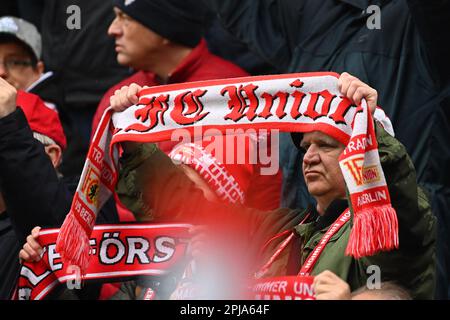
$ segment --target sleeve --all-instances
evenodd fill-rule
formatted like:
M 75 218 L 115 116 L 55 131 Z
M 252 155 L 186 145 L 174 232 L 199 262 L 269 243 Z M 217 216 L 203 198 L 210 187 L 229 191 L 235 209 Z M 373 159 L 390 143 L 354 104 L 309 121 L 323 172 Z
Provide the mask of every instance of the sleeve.
M 450 30 L 450 1 L 444 0 L 407 0 L 408 6 L 414 22 L 422 41 L 422 46 L 428 57 L 431 74 L 437 76 L 438 84 L 442 86 L 449 83 L 450 79 L 450 47 L 447 42 L 448 36 L 448 30 Z
M 388 186 L 392 204 L 397 213 L 399 228 L 399 249 L 364 258 L 367 265 L 375 265 L 380 267 L 381 275 L 383 279 L 398 281 L 418 294 L 418 287 L 421 286 L 422 294 L 421 298 L 432 298 L 426 294 L 432 294 L 433 290 L 435 261 L 434 260 L 436 240 L 436 220 L 432 213 L 429 201 L 422 188 L 417 185 L 414 167 L 403 145 L 393 137 L 386 133 L 378 123 L 376 128 L 380 159 Z M 405 272 L 399 272 L 400 268 Z
M 69 209 L 71 201 L 70 193 L 57 176 L 56 172 L 41 143 L 34 138 L 22 110 L 18 107 L 16 111 L 0 120 L 0 188 L 6 204 L 7 210 L 20 241 L 24 241 L 34 226 L 49 227 L 56 227 L 60 225 Z
M 287 69 L 290 63 L 298 35 L 304 1 L 292 0 L 257 0 L 259 1 L 247 0 L 221 1 L 219 0 L 204 0 L 205 4 L 218 15 L 219 20 L 226 29 L 237 38 L 245 43 L 254 51 L 263 58 L 281 71 Z

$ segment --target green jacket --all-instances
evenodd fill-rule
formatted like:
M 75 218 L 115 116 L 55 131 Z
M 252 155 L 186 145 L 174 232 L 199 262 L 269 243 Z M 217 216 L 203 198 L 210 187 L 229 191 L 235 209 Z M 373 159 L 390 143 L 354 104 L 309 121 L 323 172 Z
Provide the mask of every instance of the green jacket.
M 328 212 L 320 219 L 312 209 L 280 209 L 269 212 L 263 212 L 253 209 L 208 202 L 203 195 L 173 162 L 153 144 L 141 144 L 133 153 L 124 155 L 121 161 L 122 166 L 116 190 L 121 200 L 135 215 L 139 221 L 169 222 L 194 221 L 198 218 L 211 217 L 211 211 L 216 217 L 238 214 L 245 218 L 248 234 L 248 242 L 260 249 L 268 239 L 285 230 L 294 230 L 296 237 L 271 265 L 264 277 L 297 274 L 301 266 L 336 217 L 342 212 Z M 403 146 L 377 125 L 377 136 L 380 158 L 390 193 L 392 205 L 396 209 L 399 223 L 399 249 L 359 259 L 344 255 L 351 229 L 352 221 L 343 226 L 329 241 L 312 270 L 312 274 L 316 275 L 325 270 L 330 270 L 349 283 L 352 291 L 364 285 L 373 272 L 368 266 L 374 265 L 380 268 L 382 281 L 396 281 L 408 289 L 415 299 L 432 299 L 435 285 L 435 219 L 431 212 L 427 197 L 417 185 L 414 167 Z M 268 245 L 259 257 L 260 267 L 271 257 L 284 238 L 280 237 Z M 312 213 L 304 224 L 299 225 L 308 212 Z M 327 223 L 323 223 L 326 216 L 331 217 Z

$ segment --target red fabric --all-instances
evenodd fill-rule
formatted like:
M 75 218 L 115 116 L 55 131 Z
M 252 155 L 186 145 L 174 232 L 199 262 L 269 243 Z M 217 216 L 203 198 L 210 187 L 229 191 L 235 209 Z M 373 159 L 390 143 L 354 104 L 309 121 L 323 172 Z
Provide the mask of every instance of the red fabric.
M 102 285 L 100 294 L 98 300 L 108 300 L 117 293 L 120 289 L 121 284 L 120 282 L 118 283 L 106 283 Z
M 225 167 L 227 172 L 236 179 L 244 195 L 244 206 L 259 209 L 264 211 L 273 210 L 279 208 L 281 196 L 282 174 L 280 169 L 273 175 L 263 175 L 260 173 L 263 166 L 261 163 L 251 164 L 250 154 L 255 155 L 259 147 L 259 143 L 250 141 L 249 137 L 245 137 L 245 156 L 244 163 L 241 163 L 237 156 L 243 151 L 237 149 L 238 145 L 242 148 L 242 141 L 237 136 L 233 136 L 235 140 L 228 146 L 227 137 L 223 137 L 222 141 L 224 150 L 222 155 L 216 155 L 214 151 L 212 156 L 221 157 L 221 162 Z M 210 141 L 202 141 L 201 145 L 211 151 L 212 146 Z M 232 163 L 226 163 L 230 152 L 234 155 Z M 267 143 L 267 149 L 271 150 L 270 144 L 271 140 L 269 135 Z M 229 150 L 234 146 L 234 150 Z M 195 165 L 191 166 L 195 169 Z M 213 137 L 212 141 L 216 140 Z M 205 177 L 199 172 L 201 176 Z
M 16 103 L 23 111 L 32 131 L 42 134 L 52 139 L 64 150 L 66 146 L 66 138 L 57 112 L 47 107 L 43 101 L 36 95 L 19 90 L 17 93 L 17 98 Z

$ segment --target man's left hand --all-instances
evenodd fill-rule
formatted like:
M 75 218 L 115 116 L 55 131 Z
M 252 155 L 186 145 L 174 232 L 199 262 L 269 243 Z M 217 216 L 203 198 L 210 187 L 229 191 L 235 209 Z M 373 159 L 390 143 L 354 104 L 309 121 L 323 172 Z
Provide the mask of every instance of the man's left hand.
M 0 78 L 0 118 L 6 117 L 8 115 L 15 111 L 16 107 L 16 102 L 17 90 L 10 84 L 5 80 L 2 78 Z
M 313 286 L 316 296 L 316 300 L 351 300 L 351 293 L 349 285 L 335 274 L 328 270 L 327 270 L 314 277 Z
M 345 72 L 341 74 L 341 75 L 338 81 L 338 85 L 340 92 L 341 90 L 342 95 L 346 97 L 357 104 L 360 104 L 362 99 L 364 98 L 368 105 L 370 111 L 372 115 L 374 114 L 377 104 L 378 95 L 377 91 L 366 84 L 359 79 Z

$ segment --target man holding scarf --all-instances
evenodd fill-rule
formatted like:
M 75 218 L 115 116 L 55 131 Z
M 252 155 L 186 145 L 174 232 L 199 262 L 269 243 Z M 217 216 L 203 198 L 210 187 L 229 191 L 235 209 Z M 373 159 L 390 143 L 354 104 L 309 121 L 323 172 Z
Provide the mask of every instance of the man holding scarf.
M 320 127 L 300 135 L 292 135 L 296 146 L 305 149 L 306 153 L 302 166 L 309 193 L 317 200 L 317 207 L 304 209 L 282 209 L 266 212 L 235 206 L 221 206 L 208 202 L 192 183 L 175 168 L 169 159 L 152 144 L 123 143 L 125 153 L 121 160 L 122 166 L 116 190 L 122 202 L 136 214 L 146 208 L 151 208 L 148 212 L 155 221 L 180 221 L 190 217 L 215 217 L 216 226 L 230 216 L 245 217 L 247 241 L 260 250 L 256 263 L 256 278 L 286 275 L 317 275 L 326 270 L 330 270 L 347 282 L 352 290 L 365 285 L 369 277 L 368 266 L 379 266 L 382 281 L 394 280 L 409 290 L 415 299 L 431 299 L 433 295 L 435 274 L 435 220 L 431 213 L 428 200 L 422 190 L 417 186 L 414 168 L 403 146 L 385 131 L 381 125 L 375 122 L 375 132 L 378 145 L 378 154 L 390 194 L 390 201 L 398 216 L 398 237 L 386 252 L 367 252 L 370 254 L 358 254 L 356 247 L 349 249 L 354 230 L 360 228 L 355 225 L 358 221 L 350 217 L 349 202 L 353 213 L 355 202 L 349 200 L 353 193 L 338 166 L 346 146 Z M 376 108 L 377 92 L 354 77 L 344 73 L 339 80 L 339 88 L 343 96 L 358 104 L 365 98 L 372 114 Z M 136 103 L 138 87 L 123 89 L 111 98 L 111 104 L 116 111 L 122 111 L 129 105 Z M 391 220 L 381 222 L 383 228 L 396 228 Z M 365 238 L 367 229 L 359 230 L 361 238 Z M 373 200 L 367 198 L 357 201 Z

